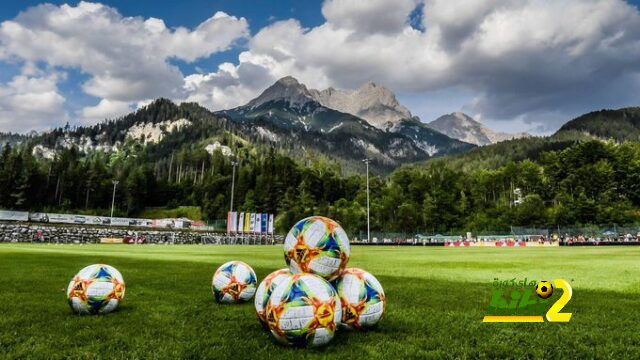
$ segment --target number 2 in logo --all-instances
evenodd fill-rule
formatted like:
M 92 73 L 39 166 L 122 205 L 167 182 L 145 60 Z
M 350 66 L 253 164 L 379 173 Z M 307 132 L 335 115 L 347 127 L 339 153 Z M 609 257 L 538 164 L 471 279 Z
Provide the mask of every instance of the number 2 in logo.
M 551 307 L 546 314 L 546 317 L 549 322 L 569 322 L 571 317 L 572 313 L 559 313 L 563 308 L 570 300 L 572 296 L 572 289 L 569 283 L 562 279 L 557 279 L 553 281 L 558 289 L 559 288 L 563 290 L 563 294 Z

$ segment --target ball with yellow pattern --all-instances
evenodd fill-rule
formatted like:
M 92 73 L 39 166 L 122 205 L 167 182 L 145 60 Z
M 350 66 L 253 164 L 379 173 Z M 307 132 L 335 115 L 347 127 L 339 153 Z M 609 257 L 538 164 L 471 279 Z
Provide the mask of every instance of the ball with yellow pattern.
M 553 291 L 553 286 L 550 282 L 546 281 L 542 281 L 537 284 L 536 288 L 536 292 L 540 298 L 545 299 L 549 298 L 552 295 Z
M 109 313 L 115 310 L 124 298 L 125 292 L 125 282 L 120 272 L 115 268 L 109 265 L 101 264 L 93 264 L 84 268 L 77 273 L 70 282 L 67 289 L 67 296 L 68 302 L 73 311 L 81 315 L 90 314 L 104 314 Z
M 266 307 L 266 317 L 269 328 L 272 334 L 279 342 L 289 345 L 306 346 L 304 345 L 317 346 L 326 345 L 333 337 L 341 318 L 341 305 L 337 293 L 330 283 L 321 277 L 308 273 L 304 273 L 291 276 L 277 286 L 271 295 Z
M 255 272 L 250 266 L 243 262 L 239 261 L 229 261 L 218 268 L 214 274 L 212 281 L 212 290 L 215 300 L 220 303 L 240 303 L 248 301 L 253 297 L 256 291 L 257 279 Z
M 302 273 L 312 273 L 331 281 L 335 279 L 347 265 L 350 253 L 349 239 L 346 233 L 338 223 L 331 219 L 319 216 L 312 216 L 299 221 L 292 227 L 285 239 L 284 246 L 284 254 L 285 260 L 293 274 Z
M 271 295 L 277 286 L 284 281 L 288 280 L 292 275 L 288 268 L 282 268 L 284 269 L 277 270 L 267 275 L 259 285 L 256 291 L 254 303 L 257 315 L 260 321 L 265 328 L 268 328 L 266 316 L 266 306 Z
M 342 309 L 342 325 L 348 329 L 363 330 L 375 326 L 382 318 L 384 314 L 386 299 L 383 288 L 377 279 L 370 273 L 361 269 L 355 268 L 346 268 L 335 282 L 335 287 L 341 301 Z

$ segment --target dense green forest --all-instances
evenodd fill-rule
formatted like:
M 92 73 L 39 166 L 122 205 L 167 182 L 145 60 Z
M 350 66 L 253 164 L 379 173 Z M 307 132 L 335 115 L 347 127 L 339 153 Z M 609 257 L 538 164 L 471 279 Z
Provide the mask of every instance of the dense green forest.
M 581 132 L 587 132 L 600 138 L 615 139 L 618 141 L 640 141 L 640 107 L 630 107 L 614 110 L 603 110 L 590 112 L 568 122 L 561 127 L 560 132 L 570 131 Z
M 570 130 L 562 131 L 547 137 L 531 137 L 508 140 L 486 146 L 478 147 L 461 154 L 444 157 L 438 157 L 422 162 L 428 166 L 442 161 L 450 168 L 469 172 L 484 169 L 497 169 L 511 162 L 529 160 L 539 162 L 542 154 L 552 151 L 558 151 L 581 142 L 596 139 L 598 138 L 585 133 Z
M 601 110 L 588 113 L 575 118 L 567 122 L 552 136 L 522 138 L 504 141 L 488 146 L 478 147 L 456 155 L 430 159 L 422 163 L 428 166 L 438 162 L 443 162 L 449 167 L 456 170 L 473 171 L 484 169 L 497 169 L 513 161 L 531 160 L 539 163 L 542 155 L 551 151 L 558 151 L 581 142 L 598 139 L 610 139 L 618 143 L 626 141 L 640 141 L 640 108 L 633 107 L 611 110 Z
M 619 224 L 638 223 L 640 215 L 640 144 L 635 142 L 616 143 L 597 140 L 579 141 L 564 149 L 539 152 L 535 160 L 509 161 L 498 167 L 465 169 L 449 166 L 445 160 L 414 167 L 402 167 L 386 177 L 372 176 L 370 180 L 372 231 L 433 233 L 455 231 L 501 231 L 511 226 L 550 227 L 578 224 Z M 144 146 L 133 140 L 126 141 L 118 152 L 107 153 L 98 151 L 83 154 L 73 147 L 59 150 L 52 161 L 33 157 L 31 146 L 3 147 L 0 158 L 0 207 L 12 209 L 70 211 L 108 214 L 114 179 L 119 180 L 116 196 L 117 214 L 135 216 L 146 207 L 155 206 L 175 207 L 180 205 L 199 206 L 207 220 L 224 219 L 229 208 L 232 166 L 230 158 L 217 151 L 211 155 L 195 144 L 172 148 L 170 143 L 162 147 Z M 277 213 L 276 228 L 283 233 L 297 220 L 310 214 L 321 214 L 337 219 L 353 234 L 366 229 L 366 191 L 364 174 L 343 176 L 339 165 L 322 157 L 304 161 L 294 160 L 269 146 L 247 145 L 239 141 L 234 144 L 238 162 L 236 174 L 234 208 L 239 210 Z M 521 196 L 514 195 L 520 189 Z

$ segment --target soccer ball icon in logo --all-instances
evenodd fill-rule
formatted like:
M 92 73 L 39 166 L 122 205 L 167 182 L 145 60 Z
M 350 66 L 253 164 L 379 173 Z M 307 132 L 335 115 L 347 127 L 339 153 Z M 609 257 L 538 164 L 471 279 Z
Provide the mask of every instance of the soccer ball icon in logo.
M 273 291 L 280 283 L 289 279 L 292 275 L 288 268 L 284 268 L 273 272 L 263 279 L 263 280 L 259 285 L 255 294 L 255 299 L 254 301 L 256 312 L 260 321 L 264 327 L 268 327 L 266 316 L 266 306 Z
M 537 284 L 536 288 L 536 292 L 540 298 L 545 299 L 546 299 L 552 295 L 553 291 L 553 286 L 550 282 L 546 281 L 542 281 Z
M 372 327 L 378 323 L 383 316 L 385 307 L 386 299 L 383 289 L 378 280 L 371 274 L 363 270 L 356 268 L 347 268 L 336 281 L 336 289 L 341 301 L 342 309 L 342 325 L 347 328 L 360 330 Z
M 336 278 L 346 266 L 350 255 L 349 239 L 346 233 L 338 223 L 326 217 L 314 216 L 298 221 L 289 232 L 285 239 L 284 248 L 285 260 L 292 273 L 312 273 L 330 281 Z
M 105 314 L 114 311 L 123 299 L 125 294 L 125 282 L 120 272 L 112 266 L 101 264 L 94 264 L 84 268 L 73 277 L 68 286 L 67 293 L 68 302 L 71 308 L 78 314 Z
M 302 346 L 306 345 L 319 346 L 327 344 L 333 337 L 341 318 L 341 304 L 335 289 L 324 279 L 315 275 L 306 273 L 294 275 L 282 282 L 276 287 L 268 301 L 266 308 L 266 316 L 270 331 L 278 341 L 284 344 Z
M 215 300 L 221 303 L 239 303 L 248 301 L 255 295 L 257 279 L 255 273 L 251 267 L 245 263 L 240 261 L 229 261 L 218 268 L 214 274 L 212 281 L 212 289 Z

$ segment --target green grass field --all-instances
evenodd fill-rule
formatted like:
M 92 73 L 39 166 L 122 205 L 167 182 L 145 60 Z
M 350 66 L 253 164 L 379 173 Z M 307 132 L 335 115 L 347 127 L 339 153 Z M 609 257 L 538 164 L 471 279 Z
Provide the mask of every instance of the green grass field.
M 427 247 L 353 247 L 349 265 L 363 268 L 374 274 L 385 288 L 388 304 L 385 317 L 378 327 L 366 333 L 339 331 L 332 343 L 321 349 L 286 348 L 275 343 L 259 324 L 252 303 L 240 305 L 218 305 L 213 300 L 210 289 L 211 277 L 217 266 L 228 260 L 242 260 L 253 266 L 260 280 L 271 271 L 284 267 L 281 246 L 225 246 L 19 245 L 1 244 L 0 252 L 0 358 L 109 358 L 113 359 L 186 358 L 247 359 L 270 358 L 334 358 L 349 359 L 368 358 L 385 359 L 408 358 L 640 358 L 640 247 L 485 249 L 478 248 L 454 249 Z M 538 280 L 565 279 L 573 286 L 573 298 L 562 312 L 574 313 L 569 323 L 483 323 L 482 319 L 491 297 L 491 283 L 495 277 L 505 280 L 517 277 Z M 121 270 L 127 284 L 126 298 L 117 311 L 105 316 L 81 317 L 73 314 L 67 304 L 65 294 L 67 284 L 77 271 L 90 263 L 107 263 Z M 557 290 L 551 300 L 561 296 Z

